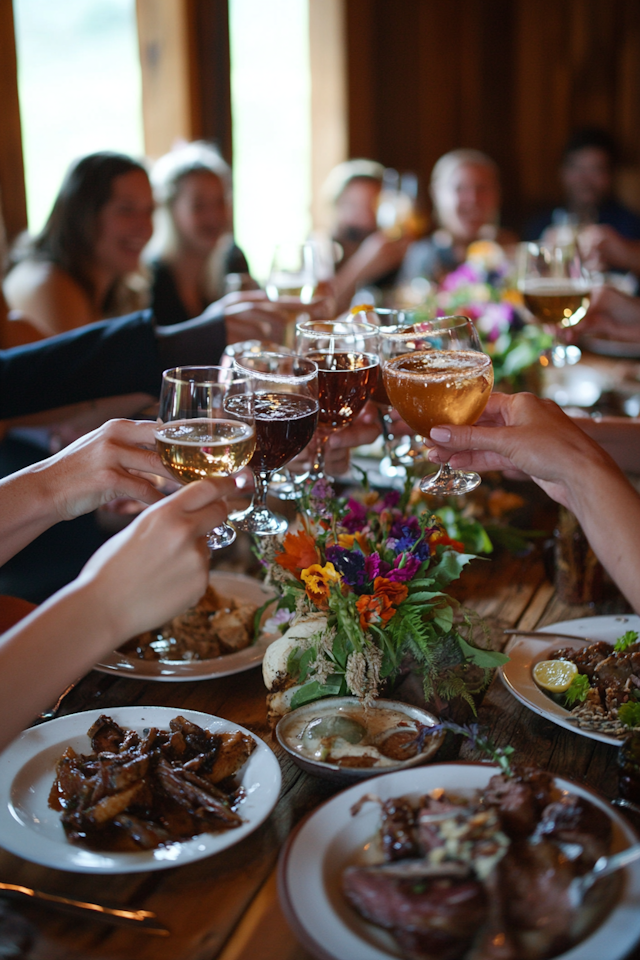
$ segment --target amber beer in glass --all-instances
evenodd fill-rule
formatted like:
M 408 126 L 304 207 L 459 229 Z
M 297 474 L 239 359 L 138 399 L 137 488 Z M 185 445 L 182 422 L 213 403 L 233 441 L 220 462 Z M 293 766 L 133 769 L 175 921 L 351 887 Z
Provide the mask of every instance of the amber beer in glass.
M 432 427 L 449 423 L 457 425 L 474 423 L 485 408 L 493 387 L 493 369 L 489 357 L 483 353 L 477 331 L 469 318 L 454 316 L 419 323 L 389 334 L 381 333 L 383 358 L 383 378 L 390 400 L 401 416 L 418 434 L 428 438 Z M 469 492 L 481 482 L 478 474 L 451 469 L 448 464 L 443 464 L 436 476 L 424 478 L 420 485 L 422 491 L 438 495 L 457 495 Z

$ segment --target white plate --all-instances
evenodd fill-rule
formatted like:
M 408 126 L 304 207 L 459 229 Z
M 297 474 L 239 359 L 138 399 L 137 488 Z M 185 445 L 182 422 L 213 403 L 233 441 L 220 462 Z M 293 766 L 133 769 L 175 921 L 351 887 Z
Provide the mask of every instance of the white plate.
M 337 795 L 316 810 L 290 839 L 281 856 L 279 867 L 279 893 L 285 915 L 306 947 L 323 960 L 387 960 L 403 956 L 390 935 L 361 918 L 348 904 L 341 893 L 340 878 L 345 867 L 354 862 L 380 825 L 380 811 L 377 804 L 367 804 L 355 818 L 350 815 L 351 806 L 366 793 L 374 793 L 383 800 L 405 795 L 416 799 L 437 787 L 462 794 L 483 787 L 497 770 L 493 765 L 468 763 L 444 763 L 393 773 L 357 785 Z M 621 960 L 640 936 L 640 912 L 637 907 L 640 890 L 640 862 L 627 869 L 624 890 L 618 904 L 594 933 L 557 960 Z M 613 828 L 612 851 L 625 848 L 636 841 L 635 833 L 622 817 L 602 799 L 588 790 L 561 778 L 555 778 L 558 789 L 586 797 L 611 817 Z
M 99 671 L 140 679 L 171 682 L 190 680 L 201 680 L 222 677 L 245 671 L 261 664 L 268 645 L 281 634 L 262 634 L 256 643 L 234 653 L 227 654 L 213 659 L 184 661 L 144 660 L 114 650 L 93 667 Z M 273 591 L 265 588 L 261 582 L 245 575 L 212 571 L 211 583 L 221 596 L 253 604 L 257 607 L 262 606 L 269 598 L 274 596 Z M 263 616 L 263 622 L 270 614 L 269 607 Z
M 97 852 L 71 844 L 66 838 L 59 813 L 48 806 L 48 795 L 54 779 L 56 762 L 69 744 L 78 752 L 90 752 L 90 743 L 85 733 L 105 710 L 93 710 L 55 719 L 24 731 L 0 756 L 0 845 L 10 852 L 33 862 L 57 869 L 87 873 L 110 874 L 160 870 L 192 862 L 209 856 L 237 843 L 257 828 L 267 817 L 277 802 L 281 783 L 280 767 L 272 751 L 262 740 L 238 724 L 200 712 L 180 710 L 176 708 L 136 706 L 108 709 L 107 714 L 123 727 L 139 731 L 151 726 L 168 729 L 169 721 L 179 715 L 215 733 L 241 731 L 253 737 L 257 745 L 241 772 L 240 779 L 248 797 L 237 809 L 244 822 L 236 829 L 215 833 L 204 833 L 188 840 L 174 843 L 153 850 L 127 853 Z
M 563 621 L 540 628 L 540 632 L 552 634 L 556 632 L 586 637 L 585 641 L 574 641 L 558 638 L 546 644 L 542 639 L 522 637 L 508 650 L 510 660 L 500 668 L 502 679 L 509 690 L 518 700 L 530 709 L 551 721 L 573 732 L 592 739 L 619 746 L 622 741 L 610 735 L 581 729 L 570 718 L 570 712 L 555 702 L 542 691 L 533 680 L 532 669 L 538 661 L 548 659 L 552 651 L 565 646 L 579 649 L 591 642 L 602 640 L 612 643 L 628 630 L 636 630 L 640 635 L 640 617 L 636 615 L 623 616 L 603 616 Z

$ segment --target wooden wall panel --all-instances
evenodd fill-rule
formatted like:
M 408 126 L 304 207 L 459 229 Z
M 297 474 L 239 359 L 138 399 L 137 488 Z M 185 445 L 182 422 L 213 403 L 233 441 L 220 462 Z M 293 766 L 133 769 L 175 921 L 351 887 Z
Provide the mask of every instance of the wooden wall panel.
M 2 132 L 0 138 L 0 213 L 3 214 L 7 240 L 10 242 L 27 227 L 27 213 L 22 150 L 21 127 L 18 94 L 16 54 L 12 0 L 0 0 L 0 102 L 2 106 Z M 0 229 L 0 243 L 2 240 L 2 233 Z
M 504 220 L 516 226 L 534 209 L 559 200 L 557 168 L 563 145 L 572 129 L 581 125 L 603 126 L 619 141 L 628 170 L 629 196 L 640 162 L 640 3 L 636 0 L 396 0 L 348 0 L 347 22 L 349 130 L 350 155 L 368 155 L 388 165 L 417 172 L 425 189 L 434 163 L 443 152 L 460 147 L 474 147 L 489 153 L 499 164 L 503 173 Z

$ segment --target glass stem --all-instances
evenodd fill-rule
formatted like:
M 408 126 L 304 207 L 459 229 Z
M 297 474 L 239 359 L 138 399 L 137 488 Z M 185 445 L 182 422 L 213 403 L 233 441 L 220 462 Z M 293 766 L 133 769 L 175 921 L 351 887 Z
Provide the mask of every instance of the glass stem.
M 326 447 L 330 432 L 318 430 L 316 434 L 316 445 L 313 462 L 310 474 L 311 478 L 315 479 L 324 476 Z
M 385 451 L 389 457 L 391 454 L 391 449 L 390 445 L 394 438 L 394 434 L 392 433 L 393 421 L 389 411 L 393 408 L 389 408 L 378 406 L 378 415 L 381 426 Z
M 253 509 L 267 509 L 267 502 L 268 485 L 272 471 L 261 473 L 254 472 L 254 480 L 255 488 L 252 503 Z

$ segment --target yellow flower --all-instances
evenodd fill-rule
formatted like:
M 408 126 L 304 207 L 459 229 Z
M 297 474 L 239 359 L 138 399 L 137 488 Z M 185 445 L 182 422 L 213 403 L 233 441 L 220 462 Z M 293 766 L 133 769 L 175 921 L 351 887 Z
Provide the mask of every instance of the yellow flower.
M 524 303 L 524 299 L 522 293 L 517 289 L 513 288 L 509 288 L 502 291 L 501 296 L 501 300 L 516 306 L 522 306 Z
M 366 537 L 362 532 L 357 532 L 354 534 L 338 534 L 338 546 L 347 549 L 351 549 L 356 542 L 365 555 L 368 555 L 370 551 L 368 542 Z
M 341 579 L 341 575 L 335 569 L 332 563 L 328 562 L 323 566 L 315 563 L 301 572 L 301 580 L 305 583 L 305 587 L 307 595 L 317 607 L 325 606 L 329 596 L 329 588 L 331 583 L 339 583 Z

